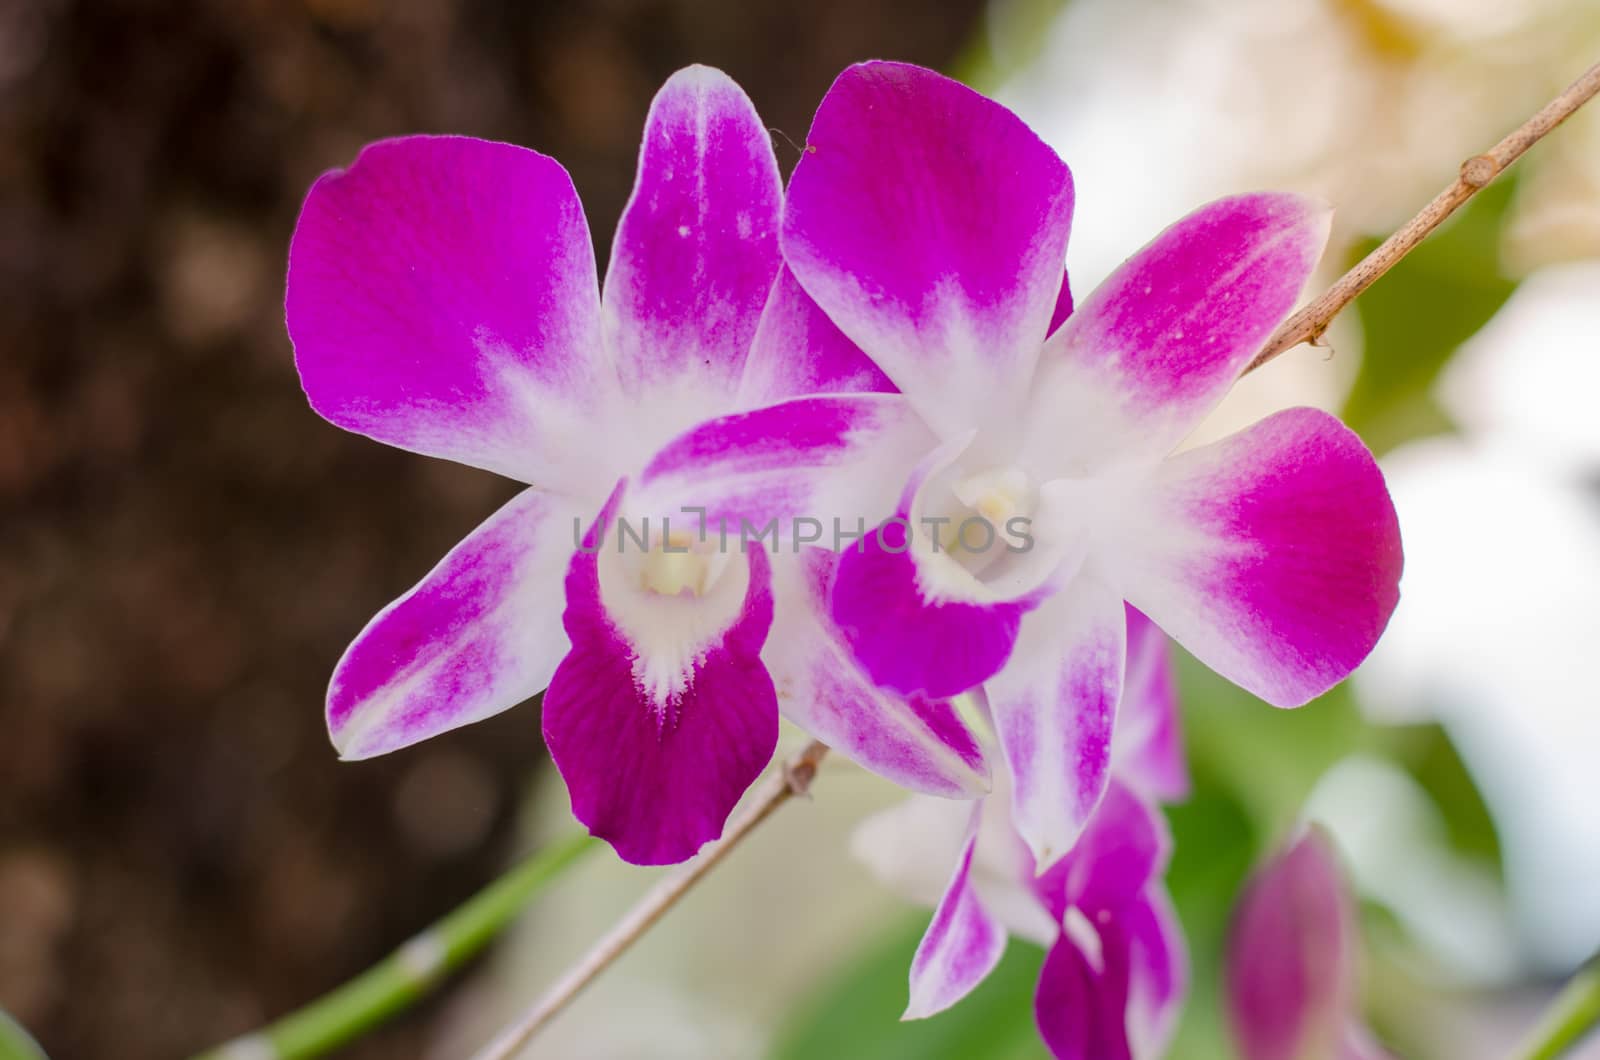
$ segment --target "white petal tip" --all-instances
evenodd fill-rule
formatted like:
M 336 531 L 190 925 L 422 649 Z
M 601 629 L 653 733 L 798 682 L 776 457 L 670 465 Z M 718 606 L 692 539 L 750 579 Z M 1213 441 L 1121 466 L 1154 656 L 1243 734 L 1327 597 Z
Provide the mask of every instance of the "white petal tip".
M 925 998 L 920 998 L 913 995 L 904 1011 L 900 1017 L 900 1022 L 908 1022 L 925 1019 L 938 1014 L 948 1008 L 949 1004 L 940 1005 Z

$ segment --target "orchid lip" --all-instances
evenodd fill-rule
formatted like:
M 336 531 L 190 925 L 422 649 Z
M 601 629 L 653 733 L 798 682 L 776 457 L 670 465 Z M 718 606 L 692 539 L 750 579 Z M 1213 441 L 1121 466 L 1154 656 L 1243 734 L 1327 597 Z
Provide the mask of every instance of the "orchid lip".
M 680 531 L 672 533 L 642 557 L 639 566 L 640 587 L 647 591 L 664 596 L 702 596 L 706 592 L 711 574 L 711 556 L 694 549 L 694 536 Z
M 1006 550 L 1024 551 L 1031 547 L 1031 537 L 1028 531 L 1037 503 L 1037 493 L 1025 471 L 1015 466 L 1001 466 L 966 475 L 952 483 L 951 492 L 962 507 L 952 517 L 939 541 L 969 571 L 978 575 L 1003 553 L 996 545 L 1003 545 Z

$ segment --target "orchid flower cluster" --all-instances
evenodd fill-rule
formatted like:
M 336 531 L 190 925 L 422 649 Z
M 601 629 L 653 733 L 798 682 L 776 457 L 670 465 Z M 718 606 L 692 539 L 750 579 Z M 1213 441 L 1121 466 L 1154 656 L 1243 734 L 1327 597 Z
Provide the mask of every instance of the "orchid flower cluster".
M 558 162 L 529 149 L 459 137 L 414 136 L 377 143 L 311 188 L 291 246 L 285 313 L 311 406 L 332 423 L 394 446 L 487 469 L 527 485 L 358 635 L 334 670 L 326 705 L 331 738 L 344 758 L 378 756 L 502 711 L 542 691 L 542 731 L 579 821 L 633 864 L 679 863 L 720 834 L 734 805 L 775 754 L 780 715 L 914 797 L 867 829 L 872 866 L 936 908 L 911 970 L 910 1018 L 943 1010 L 984 978 L 1012 932 L 1050 947 L 1036 997 L 1040 1032 L 1058 1057 L 1157 1056 L 1185 991 L 1184 944 L 1161 880 L 1170 844 L 1158 804 L 1187 790 L 1166 637 L 1273 705 L 1298 706 L 1342 680 L 1372 649 L 1397 601 L 1401 551 L 1395 514 L 1375 460 L 1352 432 L 1322 411 L 1291 408 L 1218 443 L 1176 452 L 1293 306 L 1329 235 L 1329 210 L 1295 195 L 1255 193 L 1211 203 L 1166 229 L 1076 306 L 1063 268 L 1075 196 L 1068 166 L 1011 112 L 962 85 L 917 66 L 874 61 L 845 70 L 825 96 L 786 189 L 764 123 L 734 81 L 704 66 L 677 72 L 655 97 L 603 284 L 575 187 Z

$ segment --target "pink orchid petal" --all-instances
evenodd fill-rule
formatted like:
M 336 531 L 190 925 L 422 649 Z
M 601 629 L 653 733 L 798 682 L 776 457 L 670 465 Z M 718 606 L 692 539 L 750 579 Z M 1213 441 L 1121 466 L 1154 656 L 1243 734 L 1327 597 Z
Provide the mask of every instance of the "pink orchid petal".
M 1141 901 L 1122 912 L 1116 920 L 1130 947 L 1130 993 L 1126 1020 L 1134 1058 L 1165 1057 L 1188 989 L 1188 955 L 1182 928 L 1164 885 L 1152 881 Z
M 1317 202 L 1296 195 L 1259 193 L 1220 200 L 1195 211 L 1166 230 L 1090 294 L 1046 345 L 1030 423 L 1040 432 L 1028 443 L 1041 459 L 1095 466 L 1137 450 L 1157 457 L 1171 450 L 1221 400 L 1245 366 L 1292 307 L 1327 241 L 1332 211 Z
M 783 192 L 769 135 L 746 95 L 725 73 L 705 66 L 692 66 L 674 73 L 654 98 L 646 124 L 633 193 L 619 224 L 604 288 L 605 323 L 624 391 L 637 398 L 667 392 L 664 401 L 686 388 L 733 396 L 780 261 L 776 235 Z
M 1212 669 L 1277 706 L 1297 706 L 1325 691 L 1348 675 L 1371 651 L 1397 604 L 1403 557 L 1396 513 L 1375 460 L 1355 434 L 1326 413 L 1302 407 L 1281 412 L 1230 438 L 1168 459 L 1134 498 L 1112 557 L 1126 598 Z
M 1187 988 L 1187 955 L 1182 933 L 1164 888 L 1158 882 L 1128 896 L 1113 913 L 1079 920 L 1052 946 L 1042 970 L 1035 1000 L 1036 1022 L 1054 1056 L 1063 1060 L 1098 1060 L 1121 1057 L 1131 1060 L 1154 1060 L 1165 1055 Z
M 981 805 L 974 804 L 967 835 L 957 866 L 913 959 L 910 972 L 910 999 L 902 1019 L 922 1019 L 949 1008 L 971 991 L 992 971 L 1004 952 L 1007 932 L 986 910 L 970 883 Z
M 314 409 L 336 425 L 402 448 L 459 461 L 553 489 L 582 483 L 587 463 L 563 443 L 581 437 L 598 395 L 599 310 L 593 253 L 583 213 L 568 175 L 554 160 L 524 148 L 461 137 L 416 136 L 370 144 L 348 170 L 328 172 L 313 186 L 303 206 L 290 249 L 285 315 L 302 383 Z
M 1064 933 L 1047 953 L 1035 994 L 1035 1017 L 1039 1032 L 1056 1060 L 1132 1060 L 1127 1023 L 1129 976 L 1127 948 L 1114 939 L 1099 938 L 1096 952 L 1088 953 L 1071 933 Z
M 1163 1056 L 1187 987 L 1187 955 L 1182 932 L 1160 878 L 1171 850 L 1170 836 L 1161 813 L 1124 784 L 1113 782 L 1078 844 L 1056 867 L 1034 881 L 1035 891 L 1065 930 L 1047 958 L 1036 997 L 1036 1017 L 1042 1034 L 1057 1057 L 1114 1057 L 1151 1058 Z
M 806 549 L 797 556 L 781 555 L 774 557 L 775 622 L 763 656 L 778 688 L 779 704 L 785 715 L 824 743 L 866 768 L 909 790 L 950 798 L 971 798 L 989 790 L 989 769 L 981 749 L 951 702 L 917 695 L 901 698 L 874 685 L 855 663 L 828 615 L 828 596 L 838 555 L 818 549 Z
M 831 617 L 862 667 L 875 683 L 903 695 L 954 696 L 971 689 L 1000 670 L 1010 656 L 1024 615 L 1039 605 L 1056 587 L 1048 576 L 1041 582 L 1037 577 L 998 588 L 986 585 L 965 571 L 946 549 L 933 543 L 924 526 L 923 489 L 952 464 L 971 437 L 946 442 L 922 459 L 905 485 L 894 515 L 841 553 L 831 598 Z M 1048 575 L 1049 564 L 1034 565 Z
M 1033 599 L 984 603 L 930 599 L 923 587 L 903 516 L 882 524 L 841 555 L 831 597 L 831 616 L 861 668 L 877 684 L 901 695 L 956 696 L 986 679 L 1004 666 L 1015 642 L 1023 615 L 1033 606 Z
M 1353 1021 L 1347 1024 L 1340 1042 L 1337 1060 L 1393 1060 L 1393 1055 L 1374 1039 L 1371 1033 L 1365 1026 Z
M 850 67 L 835 81 L 817 111 L 805 149 L 791 180 L 783 224 L 784 256 L 802 285 L 849 337 L 872 357 L 944 439 L 979 425 L 980 418 L 1019 411 L 1059 293 L 1073 198 L 1067 166 L 1022 122 L 1000 105 L 933 71 L 900 63 L 872 62 Z
M 895 392 L 894 386 L 871 359 L 846 337 L 797 282 L 788 267 L 784 265 L 772 287 L 746 363 L 739 394 L 739 404 L 748 407 L 770 404 L 793 397 L 809 394 Z
M 559 619 L 558 595 L 572 543 L 574 509 L 550 495 L 531 489 L 523 491 L 455 547 L 421 582 L 374 617 L 347 650 L 334 671 L 326 702 L 330 738 L 344 759 L 360 759 L 386 753 L 501 712 L 543 690 L 568 646 Z
M 1112 780 L 1073 849 L 1034 880 L 1034 891 L 1058 920 L 1068 907 L 1077 909 L 1094 921 L 1118 915 L 1164 872 L 1171 850 L 1171 836 L 1164 817 L 1152 804 L 1119 780 Z
M 1182 738 L 1175 666 L 1167 636 L 1135 607 L 1127 606 L 1127 657 L 1122 698 L 1113 745 L 1113 770 L 1128 783 L 1156 799 L 1167 802 L 1180 801 L 1189 794 L 1190 781 Z
M 1330 842 L 1319 830 L 1311 829 L 1257 872 L 1240 897 L 1230 930 L 1225 971 L 1228 1011 L 1242 1060 L 1291 1060 L 1311 1056 L 1338 1057 L 1354 1014 L 1356 961 L 1354 908 Z
M 1009 662 L 984 685 L 1001 749 L 1013 779 L 1012 806 L 1016 829 L 1029 846 L 1041 871 L 1071 850 L 1101 800 L 1110 778 L 1113 726 L 1122 685 L 1126 622 L 1123 600 L 1095 575 L 1085 571 L 1021 623 L 1021 632 Z
M 1051 336 L 1056 332 L 1072 313 L 1075 305 L 1070 285 L 1070 277 L 1064 272 L 1052 314 L 1048 332 Z
M 813 395 L 705 421 L 671 441 L 656 454 L 641 476 L 640 505 L 667 515 L 678 514 L 672 499 L 693 498 L 709 534 L 754 537 L 775 520 L 778 544 L 792 552 L 806 542 L 834 548 L 866 533 L 887 514 L 905 471 L 934 440 L 901 395 L 868 393 Z
M 600 532 L 617 513 L 623 489 L 620 485 L 572 561 L 567 577 L 564 624 L 573 647 L 556 670 L 543 701 L 543 729 L 550 754 L 567 785 L 576 817 L 632 864 L 665 864 L 683 861 L 720 834 L 733 807 L 771 759 L 778 736 L 777 698 L 759 654 L 773 616 L 768 559 L 760 549 L 732 559 L 716 588 L 701 597 L 645 597 L 645 591 L 607 576 L 617 535 Z M 747 565 L 743 586 L 736 576 Z

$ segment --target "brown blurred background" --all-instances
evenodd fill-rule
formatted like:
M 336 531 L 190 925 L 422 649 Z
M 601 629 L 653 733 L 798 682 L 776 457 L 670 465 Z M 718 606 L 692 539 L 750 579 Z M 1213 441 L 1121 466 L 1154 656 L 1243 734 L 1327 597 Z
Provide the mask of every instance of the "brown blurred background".
M 309 411 L 298 388 L 280 315 L 285 250 L 301 196 L 319 171 L 349 162 L 364 141 L 414 130 L 467 133 L 535 146 L 566 163 L 586 204 L 602 257 L 630 184 L 644 109 L 669 72 L 696 60 L 721 66 L 743 84 L 771 125 L 800 141 L 823 89 L 844 64 L 875 55 L 946 66 L 975 31 L 980 0 L 819 0 L 787 6 L 720 0 L 438 4 L 343 0 L 190 4 L 0 0 L 0 999 L 58 1059 L 174 1057 L 251 1027 L 312 997 L 369 963 L 490 878 L 506 853 L 517 792 L 543 759 L 535 711 L 526 708 L 379 762 L 338 764 L 324 734 L 321 705 L 327 674 L 350 637 L 511 492 L 509 485 L 477 472 L 392 451 L 327 426 Z M 424 1008 L 348 1052 L 363 1057 L 417 1056 L 432 1008 Z M 796 150 L 774 137 L 785 168 Z

